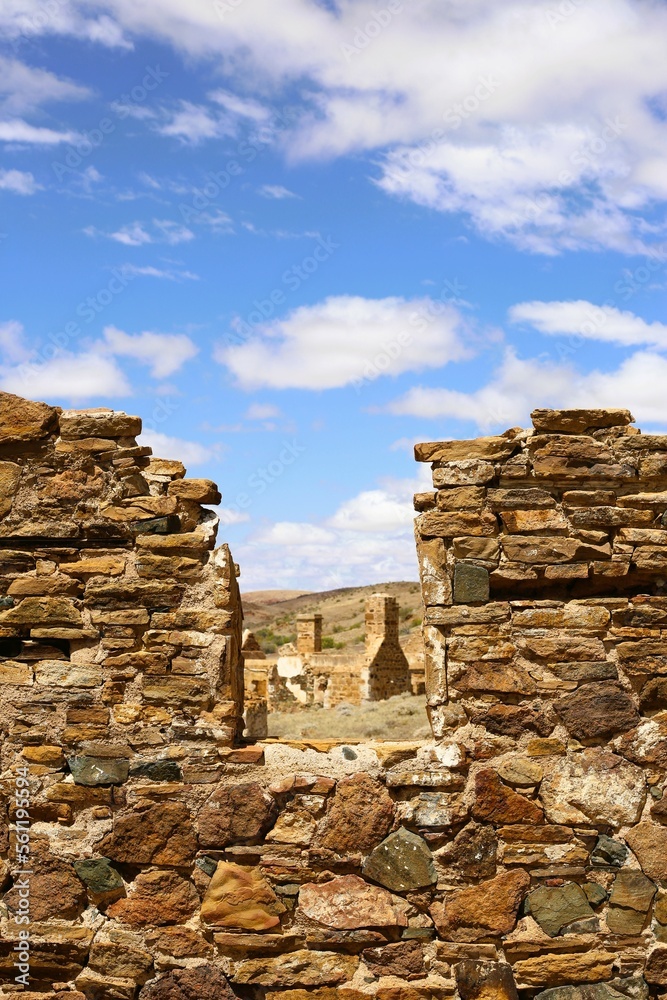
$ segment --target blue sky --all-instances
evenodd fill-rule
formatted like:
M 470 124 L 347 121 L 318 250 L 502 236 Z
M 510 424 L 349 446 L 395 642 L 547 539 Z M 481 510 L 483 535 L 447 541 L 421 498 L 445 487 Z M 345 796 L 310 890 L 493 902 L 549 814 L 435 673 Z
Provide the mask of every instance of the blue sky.
M 568 0 L 496 3 L 491 0 L 280 0 L 280 19 L 271 0 L 11 0 L 0 13 L 0 386 L 65 406 L 110 406 L 141 414 L 155 454 L 186 460 L 191 475 L 213 477 L 223 490 L 221 535 L 232 543 L 246 589 L 281 587 L 316 589 L 415 577 L 410 497 L 429 477 L 411 458 L 413 442 L 490 433 L 527 422 L 534 405 L 628 405 L 645 429 L 667 428 L 665 288 L 667 5 L 657 0 Z

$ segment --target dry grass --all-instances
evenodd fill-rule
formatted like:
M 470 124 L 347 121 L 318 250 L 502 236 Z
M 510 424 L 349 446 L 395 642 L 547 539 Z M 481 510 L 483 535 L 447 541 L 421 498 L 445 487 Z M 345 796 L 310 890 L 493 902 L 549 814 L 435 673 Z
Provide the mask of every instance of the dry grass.
M 429 738 L 431 733 L 426 714 L 425 697 L 404 694 L 395 696 L 385 701 L 369 703 L 360 707 L 344 704 L 328 710 L 317 707 L 303 708 L 291 713 L 274 713 L 269 716 L 269 736 L 282 739 L 296 739 L 303 738 L 320 739 L 335 738 L 344 740 L 361 739 L 407 740 Z

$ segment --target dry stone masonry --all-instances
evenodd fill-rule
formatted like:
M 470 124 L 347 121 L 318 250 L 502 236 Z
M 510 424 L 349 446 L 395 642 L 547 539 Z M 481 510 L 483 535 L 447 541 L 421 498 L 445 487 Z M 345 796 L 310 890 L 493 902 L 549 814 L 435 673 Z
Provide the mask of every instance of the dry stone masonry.
M 436 738 L 466 759 L 465 792 L 448 796 L 454 824 L 471 820 L 439 854 L 456 864 L 457 844 L 478 844 L 480 882 L 429 907 L 440 936 L 453 941 L 484 941 L 484 957 L 495 963 L 490 974 L 499 992 L 550 987 L 549 999 L 638 997 L 667 985 L 667 436 L 641 434 L 626 410 L 536 410 L 532 430 L 513 429 L 497 437 L 416 445 L 416 459 L 432 463 L 435 492 L 416 496 L 416 533 L 425 608 L 424 629 L 428 710 Z M 476 967 L 467 987 L 476 996 L 492 987 Z
M 667 596 L 663 596 L 667 501 L 667 439 L 638 434 L 625 411 L 537 412 L 535 432 L 514 430 L 498 438 L 418 446 L 418 458 L 434 462 L 435 493 L 418 496 L 417 536 L 424 592 L 428 708 L 435 734 L 430 741 L 376 742 L 241 740 L 243 691 L 242 618 L 234 565 L 225 546 L 214 550 L 214 484 L 185 479 L 182 465 L 153 458 L 135 443 L 139 420 L 109 411 L 68 412 L 3 395 L 0 399 L 0 642 L 0 996 L 20 1000 L 19 966 L 29 964 L 29 996 L 41 1000 L 527 1000 L 647 1000 L 667 987 L 667 687 Z M 316 657 L 317 624 L 302 622 L 300 631 Z M 378 607 L 377 629 L 387 631 L 387 605 Z

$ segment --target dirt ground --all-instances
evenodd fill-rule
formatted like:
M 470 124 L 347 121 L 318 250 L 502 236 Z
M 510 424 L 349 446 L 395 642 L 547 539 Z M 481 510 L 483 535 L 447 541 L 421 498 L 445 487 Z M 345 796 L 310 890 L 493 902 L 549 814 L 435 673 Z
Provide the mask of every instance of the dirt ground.
M 285 739 L 297 739 L 303 737 L 315 739 L 337 738 L 345 740 L 373 738 L 391 740 L 421 739 L 430 737 L 431 731 L 427 720 L 424 696 L 413 696 L 405 694 L 394 696 L 386 701 L 369 703 L 360 707 L 344 704 L 328 710 L 317 707 L 301 709 L 292 713 L 273 713 L 269 715 L 269 737 Z

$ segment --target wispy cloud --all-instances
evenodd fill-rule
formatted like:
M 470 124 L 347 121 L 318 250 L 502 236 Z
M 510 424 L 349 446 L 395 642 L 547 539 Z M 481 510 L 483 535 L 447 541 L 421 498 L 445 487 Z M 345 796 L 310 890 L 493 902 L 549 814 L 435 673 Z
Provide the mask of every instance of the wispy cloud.
M 0 170 L 0 190 L 4 190 L 23 195 L 31 195 L 40 189 L 40 185 L 35 181 L 34 175 L 30 172 L 21 171 L 13 169 L 11 170 Z

